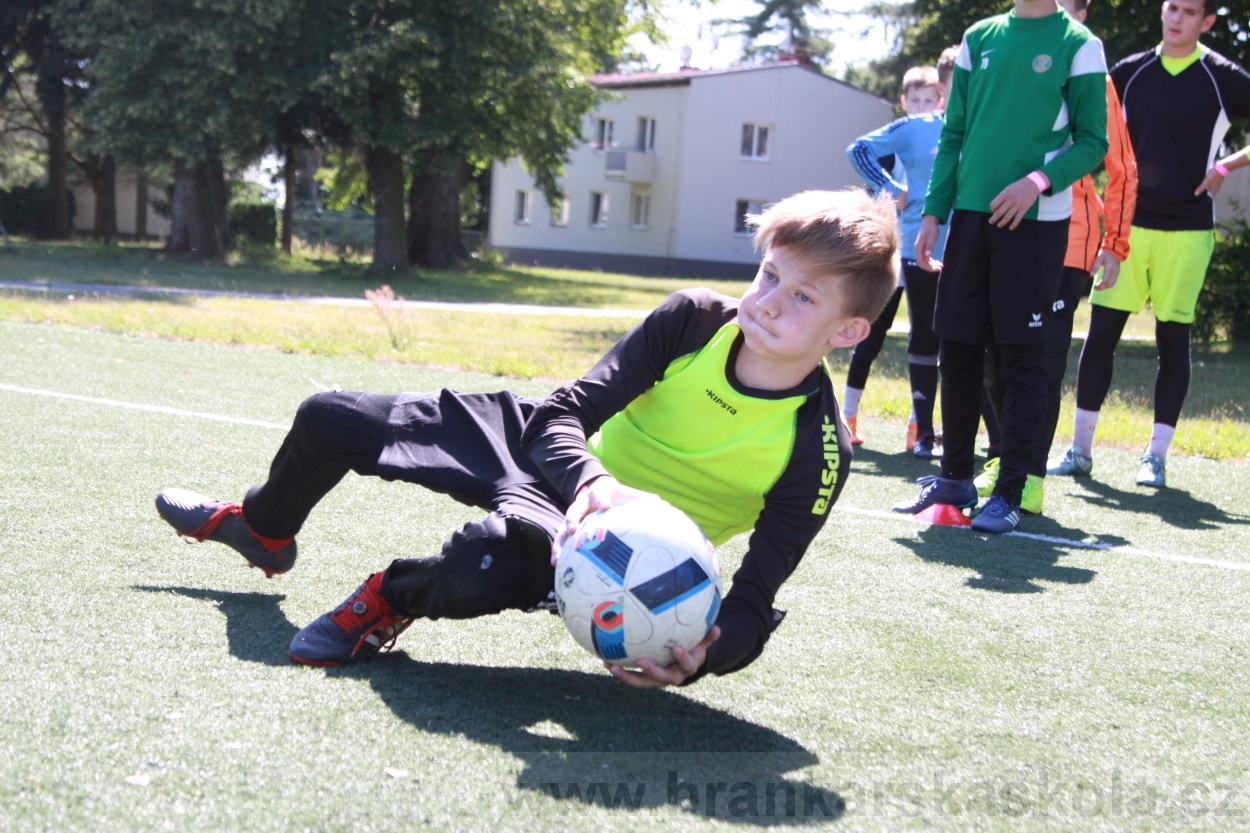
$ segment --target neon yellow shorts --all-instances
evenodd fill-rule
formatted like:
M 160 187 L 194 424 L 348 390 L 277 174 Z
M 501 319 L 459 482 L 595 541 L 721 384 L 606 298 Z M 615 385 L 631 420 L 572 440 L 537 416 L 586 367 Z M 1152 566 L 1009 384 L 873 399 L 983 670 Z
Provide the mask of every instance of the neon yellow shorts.
M 1213 251 L 1214 235 L 1213 231 L 1162 231 L 1131 226 L 1130 254 L 1121 267 L 1117 283 L 1109 289 L 1091 292 L 1091 304 L 1133 313 L 1140 312 L 1149 300 L 1156 318 L 1161 321 L 1192 324 L 1196 305 Z

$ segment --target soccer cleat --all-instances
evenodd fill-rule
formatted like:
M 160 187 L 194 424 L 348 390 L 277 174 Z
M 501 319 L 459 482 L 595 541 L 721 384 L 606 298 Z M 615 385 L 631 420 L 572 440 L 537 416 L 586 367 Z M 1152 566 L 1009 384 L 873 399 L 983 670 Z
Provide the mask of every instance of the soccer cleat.
M 1024 514 L 1039 515 L 1043 514 L 1044 490 L 1044 478 L 1031 474 L 1026 476 L 1026 481 L 1022 491 L 1020 509 Z
M 911 503 L 893 507 L 893 511 L 903 513 L 916 514 L 935 504 L 948 504 L 961 509 L 973 506 L 977 503 L 976 491 L 971 479 L 961 480 L 949 479 L 931 475 L 919 478 L 916 482 L 922 487 L 918 497 Z
M 1060 461 L 1047 468 L 1047 475 L 1066 476 L 1091 476 L 1093 463 L 1092 457 L 1085 456 L 1080 448 L 1076 446 L 1070 446 Z
M 1140 466 L 1135 481 L 1137 485 L 1148 486 L 1162 488 L 1166 486 L 1166 476 L 1165 472 L 1166 466 L 1164 459 L 1156 455 L 1147 453 L 1140 458 Z
M 993 492 L 999 478 L 1001 457 L 987 458 L 982 471 L 973 481 L 979 497 L 989 497 Z
M 849 430 L 850 442 L 852 446 L 863 445 L 863 439 L 858 435 L 857 426 L 857 417 L 846 417 L 845 422 Z
M 913 455 L 918 459 L 929 460 L 936 459 L 941 456 L 941 451 L 937 446 L 937 439 L 930 435 L 925 437 L 918 437 L 912 450 Z
M 906 439 L 906 450 L 913 451 L 916 446 L 918 438 L 918 424 L 914 421 L 909 421 L 907 428 Z
M 978 513 L 972 521 L 971 528 L 975 531 L 1003 534 L 1014 531 L 1019 523 L 1019 509 L 1008 504 L 1006 500 L 1000 496 L 994 495 Z
M 413 619 L 399 616 L 380 594 L 383 572 L 378 572 L 369 577 L 360 587 L 335 609 L 319 617 L 296 634 L 289 645 L 289 656 L 296 663 L 318 666 L 337 666 L 370 661 L 382 650 L 389 650 L 403 631 L 412 623 Z
M 254 532 L 243 519 L 241 503 L 218 501 L 184 489 L 172 488 L 163 490 L 156 496 L 156 507 L 160 515 L 182 537 L 199 541 L 209 540 L 226 544 L 244 556 L 251 566 L 261 569 L 268 578 L 289 571 L 297 558 L 297 545 L 294 538 L 276 539 L 264 537 Z

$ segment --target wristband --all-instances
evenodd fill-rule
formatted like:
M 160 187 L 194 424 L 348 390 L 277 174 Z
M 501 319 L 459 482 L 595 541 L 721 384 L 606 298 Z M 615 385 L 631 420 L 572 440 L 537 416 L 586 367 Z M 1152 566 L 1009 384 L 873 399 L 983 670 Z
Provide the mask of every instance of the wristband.
M 1048 189 L 1050 185 L 1041 172 L 1037 171 L 1033 171 L 1027 175 L 1027 178 L 1036 185 L 1040 193 Z
M 1227 177 L 1231 171 L 1225 165 L 1217 161 L 1213 166 L 1214 170 L 1218 173 L 1223 177 Z

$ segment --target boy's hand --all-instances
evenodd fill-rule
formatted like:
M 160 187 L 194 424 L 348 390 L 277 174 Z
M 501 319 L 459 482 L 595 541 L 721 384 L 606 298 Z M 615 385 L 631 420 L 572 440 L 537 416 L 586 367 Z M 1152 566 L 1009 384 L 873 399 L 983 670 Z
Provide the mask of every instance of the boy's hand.
M 1217 196 L 1222 187 L 1225 177 L 1213 167 L 1207 171 L 1206 176 L 1194 192 L 1195 196 L 1199 196 L 1205 191 L 1209 193 L 1212 198 Z
M 896 207 L 899 212 L 905 210 L 908 203 L 908 189 L 902 189 L 896 199 Z
M 1037 200 L 1040 193 L 1038 186 L 1026 176 L 1020 179 L 1003 189 L 990 204 L 993 213 L 988 222 L 1001 228 L 1006 227 L 1012 230 L 1016 229 L 1031 207 Z
M 922 269 L 932 272 L 938 272 L 942 266 L 941 262 L 932 259 L 933 250 L 937 242 L 938 236 L 938 220 L 936 216 L 930 215 L 923 215 L 919 231 L 915 243 L 915 247 L 917 263 Z
M 612 675 L 625 684 L 637 688 L 661 688 L 672 685 L 679 685 L 701 668 L 705 661 L 707 648 L 719 637 L 721 632 L 719 626 L 713 626 L 704 639 L 688 651 L 677 645 L 672 650 L 674 662 L 666 666 L 660 666 L 648 659 L 638 659 L 639 671 L 631 670 L 615 664 L 605 663 L 606 667 Z
M 551 563 L 555 565 L 566 540 L 575 533 L 581 522 L 589 515 L 620 502 L 637 499 L 650 499 L 663 500 L 658 495 L 623 485 L 610 475 L 602 475 L 582 485 L 573 502 L 566 511 L 564 528 L 559 531 L 553 543 Z
M 1094 289 L 1105 290 L 1114 286 L 1118 279 L 1121 262 L 1114 254 L 1101 249 L 1098 254 L 1091 273 L 1095 275 L 1101 267 L 1103 271 L 1103 277 L 1094 285 Z

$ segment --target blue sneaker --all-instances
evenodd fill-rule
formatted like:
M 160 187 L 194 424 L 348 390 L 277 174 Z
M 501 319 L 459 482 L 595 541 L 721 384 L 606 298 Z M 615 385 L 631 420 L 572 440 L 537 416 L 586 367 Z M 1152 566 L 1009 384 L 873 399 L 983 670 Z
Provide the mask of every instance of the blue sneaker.
M 210 540 L 226 544 L 244 556 L 251 566 L 262 570 L 268 578 L 289 571 L 297 558 L 297 545 L 294 538 L 276 539 L 268 538 L 255 533 L 243 519 L 241 503 L 218 501 L 184 489 L 172 488 L 163 490 L 156 496 L 156 507 L 160 515 L 180 536 L 198 541 Z
M 1166 486 L 1165 461 L 1157 455 L 1147 453 L 1140 458 L 1140 467 L 1135 479 L 1136 485 L 1149 486 L 1161 489 Z
M 975 506 L 977 502 L 977 495 L 972 479 L 950 479 L 929 475 L 916 480 L 921 490 L 916 500 L 910 503 L 893 507 L 893 511 L 903 513 L 916 514 L 935 504 L 949 504 L 961 509 Z
M 1048 467 L 1046 474 L 1050 476 L 1061 476 L 1086 477 L 1091 475 L 1093 463 L 1092 457 L 1086 456 L 1080 447 L 1073 445 L 1067 449 L 1062 459 Z
M 400 634 L 412 623 L 413 619 L 399 616 L 380 594 L 383 572 L 378 572 L 369 577 L 357 590 L 335 609 L 321 616 L 296 634 L 289 645 L 289 656 L 296 663 L 318 666 L 337 666 L 370 661 L 381 651 L 390 649 Z
M 991 497 L 972 521 L 971 528 L 975 531 L 1003 534 L 1014 531 L 1017 527 L 1020 519 L 1019 508 L 1010 505 L 1003 497 L 996 495 Z

